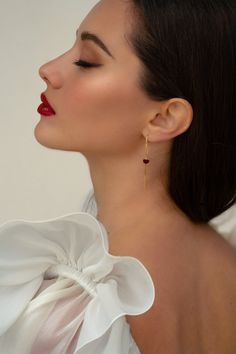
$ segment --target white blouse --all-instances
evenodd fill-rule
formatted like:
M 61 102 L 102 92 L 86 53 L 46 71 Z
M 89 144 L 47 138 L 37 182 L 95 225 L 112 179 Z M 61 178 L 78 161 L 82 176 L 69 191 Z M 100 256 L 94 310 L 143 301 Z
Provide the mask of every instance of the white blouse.
M 0 354 L 141 354 L 132 336 L 125 315 L 140 315 L 150 309 L 154 302 L 155 290 L 152 279 L 148 271 L 140 261 L 133 257 L 109 255 L 108 237 L 105 227 L 95 216 L 97 211 L 91 191 L 84 203 L 82 211 L 65 215 L 52 219 L 41 221 L 12 220 L 0 225 Z

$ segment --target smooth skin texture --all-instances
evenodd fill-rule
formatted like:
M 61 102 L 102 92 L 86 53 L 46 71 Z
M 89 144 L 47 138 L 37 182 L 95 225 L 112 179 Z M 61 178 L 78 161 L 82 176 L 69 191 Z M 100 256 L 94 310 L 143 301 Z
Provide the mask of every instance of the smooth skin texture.
M 137 257 L 147 268 L 152 276 L 156 289 L 156 298 L 153 307 L 145 314 L 133 317 L 127 316 L 133 336 L 143 354 L 235 354 L 236 350 L 235 330 L 236 326 L 236 251 L 208 225 L 194 225 L 174 203 L 167 193 L 169 157 L 174 138 L 188 129 L 193 119 L 193 111 L 189 102 L 180 98 L 174 98 L 161 102 L 150 100 L 137 84 L 143 66 L 129 45 L 127 34 L 132 30 L 130 12 L 130 2 L 123 0 L 101 0 L 89 13 L 79 27 L 77 38 L 72 48 L 57 58 L 43 65 L 38 72 L 47 85 L 46 96 L 57 114 L 50 119 L 42 117 L 35 128 L 35 137 L 39 143 L 49 148 L 83 153 L 88 161 L 98 209 L 97 217 L 104 225 L 109 233 L 110 253 L 117 255 L 127 255 Z M 101 38 L 113 56 L 110 56 L 91 40 L 82 41 L 80 37 L 83 31 L 92 32 Z M 144 166 L 142 160 L 145 155 L 145 138 L 148 133 L 150 163 L 147 167 L 147 190 L 144 189 Z M 72 64 L 79 59 L 100 65 L 87 69 Z

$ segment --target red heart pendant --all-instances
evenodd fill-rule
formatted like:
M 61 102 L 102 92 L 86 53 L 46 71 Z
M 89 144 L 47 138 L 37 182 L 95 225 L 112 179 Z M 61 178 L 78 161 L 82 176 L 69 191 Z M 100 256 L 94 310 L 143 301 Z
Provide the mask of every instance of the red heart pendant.
M 143 159 L 144 164 L 147 164 L 151 161 L 149 159 Z

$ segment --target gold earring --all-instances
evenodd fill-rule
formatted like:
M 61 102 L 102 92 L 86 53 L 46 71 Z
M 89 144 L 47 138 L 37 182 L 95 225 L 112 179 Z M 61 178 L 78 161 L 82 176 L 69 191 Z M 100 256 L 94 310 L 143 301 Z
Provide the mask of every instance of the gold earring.
M 147 184 L 147 164 L 151 161 L 148 158 L 148 135 L 146 136 L 145 151 L 145 158 L 143 160 L 144 165 L 145 163 L 144 179 L 144 186 L 146 190 Z

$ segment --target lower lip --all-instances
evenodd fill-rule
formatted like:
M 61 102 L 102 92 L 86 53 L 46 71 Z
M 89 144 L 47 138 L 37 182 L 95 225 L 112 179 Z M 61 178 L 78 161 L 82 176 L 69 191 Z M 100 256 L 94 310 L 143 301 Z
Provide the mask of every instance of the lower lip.
M 40 105 L 37 110 L 37 112 L 43 116 L 48 117 L 50 117 L 56 114 L 47 106 L 43 103 L 41 104 Z

